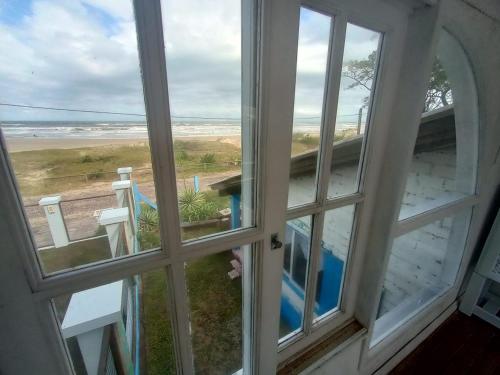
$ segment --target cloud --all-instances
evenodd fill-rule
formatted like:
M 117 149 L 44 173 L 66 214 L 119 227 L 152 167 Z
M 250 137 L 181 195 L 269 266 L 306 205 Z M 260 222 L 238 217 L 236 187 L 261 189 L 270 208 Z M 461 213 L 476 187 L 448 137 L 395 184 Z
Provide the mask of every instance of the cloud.
M 0 1 L 0 102 L 116 112 L 145 113 L 137 47 L 136 33 L 131 2 L 124 0 L 19 0 L 10 2 Z M 176 116 L 239 117 L 241 102 L 241 10 L 239 1 L 225 0 L 217 2 L 217 6 L 210 0 L 162 0 L 162 7 L 171 111 Z M 303 11 L 301 15 L 301 27 L 295 114 L 315 114 L 321 110 L 330 24 L 330 18 L 311 11 Z M 0 120 L 55 120 L 59 119 L 88 120 L 138 120 L 129 117 L 29 110 L 0 107 Z M 346 58 L 360 58 L 366 56 L 373 44 L 372 38 L 355 29 L 348 37 L 352 39 L 352 49 L 346 50 Z M 344 104 L 342 94 L 340 107 L 353 107 L 353 102 L 360 102 L 365 94 L 352 89 L 348 96 L 350 102 Z

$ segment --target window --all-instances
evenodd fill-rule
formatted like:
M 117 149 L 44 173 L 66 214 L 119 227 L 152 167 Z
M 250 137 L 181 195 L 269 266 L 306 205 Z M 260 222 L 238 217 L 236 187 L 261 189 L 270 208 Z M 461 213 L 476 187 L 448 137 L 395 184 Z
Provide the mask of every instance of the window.
M 76 1 L 53 3 L 35 1 L 25 7 L 13 3 L 9 6 L 20 10 L 9 19 L 0 19 L 7 42 L 1 44 L 2 55 L 9 57 L 15 64 L 5 62 L 0 69 L 2 80 L 1 98 L 2 110 L 0 121 L 27 218 L 30 224 L 41 267 L 46 274 L 70 269 L 159 247 L 158 228 L 159 219 L 156 209 L 156 196 L 142 86 L 134 16 L 131 2 L 124 1 L 114 8 L 105 5 Z
M 366 239 L 377 182 L 369 173 L 378 132 L 389 117 L 380 110 L 391 106 L 384 93 L 393 89 L 401 47 L 396 37 L 406 32 L 407 13 L 388 18 L 385 0 L 373 14 L 352 11 L 352 2 L 303 1 L 221 1 L 137 0 L 112 4 L 96 0 L 75 0 L 53 3 L 33 0 L 5 16 L 10 4 L 0 10 L 0 61 L 11 51 L 16 63 L 0 64 L 1 160 L 10 160 L 12 168 L 2 168 L 1 187 L 11 201 L 23 204 L 16 217 L 27 237 L 20 248 L 25 269 L 20 271 L 30 281 L 29 295 L 41 308 L 42 330 L 50 330 L 49 350 L 67 355 L 76 373 L 272 373 L 289 359 L 358 317 L 360 266 L 365 261 L 359 239 Z M 425 114 L 408 180 L 428 179 L 421 164 L 429 153 L 439 152 L 437 170 L 456 175 L 450 185 L 434 193 L 431 205 L 405 195 L 394 237 L 376 331 L 379 339 L 455 286 L 473 203 L 476 150 L 462 141 L 472 134 L 466 124 L 471 118 L 461 105 L 466 97 L 454 84 L 460 74 L 447 33 L 438 57 L 443 96 L 435 90 L 426 105 L 432 110 L 440 99 L 449 105 Z M 400 295 L 398 267 L 403 257 L 416 281 Z M 422 141 L 430 132 L 444 133 L 446 146 Z M 449 120 L 450 103 L 453 107 L 454 129 L 434 127 L 443 116 Z M 421 253 L 433 259 L 431 265 L 422 260 Z M 419 200 L 426 191 L 411 191 Z
M 288 206 L 285 236 L 282 284 L 280 300 L 280 322 L 279 345 L 281 351 L 291 353 L 294 347 L 300 347 L 300 338 L 320 334 L 322 326 L 341 324 L 351 313 L 351 308 L 342 297 L 349 287 L 345 280 L 353 248 L 352 234 L 356 232 L 355 214 L 363 197 L 361 193 L 362 171 L 365 153 L 369 146 L 367 135 L 371 122 L 370 113 L 376 88 L 380 45 L 383 34 L 328 15 L 313 8 L 302 6 L 300 13 L 297 65 L 292 133 L 292 153 L 288 191 Z M 349 66 L 362 66 L 367 77 L 361 78 L 356 77 Z M 355 108 L 355 121 L 347 120 Z
M 401 205 L 384 280 L 373 334 L 370 346 L 374 346 L 434 301 L 456 287 L 456 281 L 464 253 L 472 211 L 475 201 L 472 195 L 475 191 L 475 172 L 477 157 L 477 145 L 474 141 L 477 136 L 476 104 L 469 99 L 474 97 L 474 85 L 467 59 L 457 41 L 446 31 L 442 29 L 439 39 L 436 58 L 432 68 L 431 77 L 425 100 L 425 106 L 414 148 Z

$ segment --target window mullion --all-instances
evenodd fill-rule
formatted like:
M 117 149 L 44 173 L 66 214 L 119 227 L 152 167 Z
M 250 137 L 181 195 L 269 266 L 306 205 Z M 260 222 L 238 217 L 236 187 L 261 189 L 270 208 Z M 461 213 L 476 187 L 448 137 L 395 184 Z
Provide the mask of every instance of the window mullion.
M 458 212 L 475 205 L 479 199 L 477 195 L 472 195 L 436 208 L 420 214 L 416 215 L 404 220 L 398 221 L 395 223 L 393 233 L 394 237 L 397 237 L 406 233 L 447 217 L 457 213 Z
M 187 292 L 185 280 L 184 262 L 178 259 L 181 251 L 181 242 L 177 196 L 177 192 L 171 123 L 169 104 L 165 49 L 162 24 L 161 5 L 159 0 L 149 1 L 134 0 L 134 7 L 136 19 L 138 40 L 138 46 L 142 72 L 147 118 L 149 127 L 152 157 L 152 164 L 158 195 L 158 209 L 160 216 L 160 233 L 162 244 L 172 259 L 172 265 L 166 270 L 171 283 L 171 289 L 169 303 L 173 313 L 172 321 L 178 366 L 178 373 L 189 374 L 194 373 L 193 357 L 191 345 L 188 312 Z
M 317 202 L 323 204 L 327 201 L 328 187 L 330 179 L 332 161 L 334 137 L 340 85 L 342 70 L 343 51 L 344 47 L 347 23 L 345 16 L 341 15 L 337 15 L 333 20 L 333 26 L 330 31 L 330 37 L 327 70 L 328 74 L 323 102 L 322 135 L 319 159 L 319 164 L 317 198 Z
M 333 25 L 330 29 L 330 35 L 327 72 L 327 81 L 325 89 L 323 104 L 322 137 L 320 150 L 318 179 L 317 200 L 321 205 L 326 202 L 330 177 L 330 172 L 333 149 L 333 140 L 335 129 L 337 107 L 342 67 L 343 50 L 347 23 L 345 17 L 340 15 L 335 17 Z M 304 319 L 303 328 L 306 335 L 310 333 L 312 325 L 315 303 L 315 299 L 317 284 L 317 273 L 319 265 L 321 248 L 321 242 L 325 212 L 323 210 L 314 216 L 310 251 L 309 270 L 308 268 L 305 298 Z
M 169 103 L 165 53 L 161 14 L 161 5 L 159 0 L 149 1 L 134 0 L 134 6 L 138 39 L 138 46 L 143 83 L 145 102 L 152 156 L 152 165 L 154 173 L 155 185 L 157 189 L 158 210 L 160 215 L 160 233 L 162 245 L 168 253 L 173 254 L 180 251 L 180 233 L 175 165 Z
M 314 216 L 312 226 L 312 235 L 310 249 L 309 268 L 307 274 L 307 279 L 305 293 L 305 300 L 303 329 L 305 334 L 308 335 L 311 330 L 313 319 L 316 296 L 317 278 L 320 257 L 321 249 L 321 241 L 325 214 L 324 211 Z

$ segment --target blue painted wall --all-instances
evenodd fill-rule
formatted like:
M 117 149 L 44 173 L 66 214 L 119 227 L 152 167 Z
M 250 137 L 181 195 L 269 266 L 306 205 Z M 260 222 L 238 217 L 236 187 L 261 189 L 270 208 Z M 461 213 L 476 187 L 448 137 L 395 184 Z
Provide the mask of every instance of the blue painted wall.
M 344 262 L 335 256 L 329 251 L 323 248 L 322 251 L 323 276 L 317 286 L 318 290 L 315 312 L 318 315 L 322 315 L 335 307 L 338 303 L 343 271 Z M 304 292 L 285 272 L 283 275 L 283 283 L 290 287 L 294 296 L 288 296 L 282 292 L 281 299 L 281 310 L 280 308 L 281 317 L 292 330 L 298 329 L 302 323 L 302 307 L 294 305 L 292 297 L 298 297 L 303 303 L 304 299 Z

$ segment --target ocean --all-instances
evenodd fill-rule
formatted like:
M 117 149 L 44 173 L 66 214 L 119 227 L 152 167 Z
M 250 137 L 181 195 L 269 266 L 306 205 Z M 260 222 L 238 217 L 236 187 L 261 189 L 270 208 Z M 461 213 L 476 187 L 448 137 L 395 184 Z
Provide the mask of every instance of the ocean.
M 147 127 L 145 122 L 119 121 L 108 122 L 102 121 L 93 122 L 87 121 L 1 121 L 0 125 L 6 138 L 52 138 L 107 139 L 147 139 Z M 200 136 L 237 136 L 241 135 L 241 127 L 240 123 L 218 122 L 177 122 L 172 125 L 173 137 Z M 316 134 L 319 132 L 319 124 L 294 124 L 294 132 Z M 347 124 L 340 127 L 347 128 L 353 125 Z

